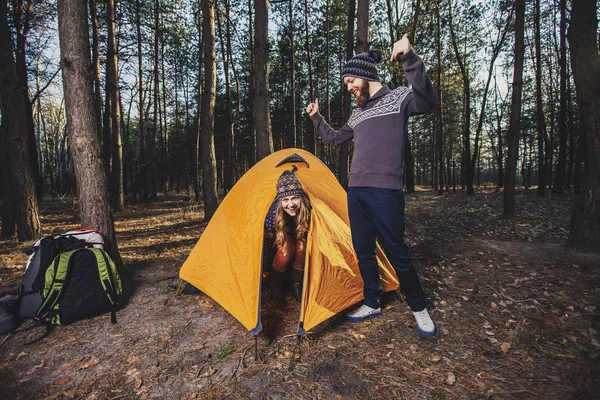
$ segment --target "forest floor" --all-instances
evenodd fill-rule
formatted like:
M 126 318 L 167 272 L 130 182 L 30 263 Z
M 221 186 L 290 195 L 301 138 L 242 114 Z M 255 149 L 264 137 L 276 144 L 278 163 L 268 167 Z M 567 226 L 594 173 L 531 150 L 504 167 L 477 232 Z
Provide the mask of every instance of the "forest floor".
M 414 328 L 414 320 L 407 306 L 395 300 L 386 304 L 382 316 L 357 325 L 345 322 L 341 314 L 320 325 L 304 336 L 294 358 L 299 305 L 289 297 L 282 310 L 263 303 L 263 332 L 258 339 L 259 359 L 255 360 L 254 339 L 239 322 L 204 294 L 176 295 L 179 268 L 203 232 L 202 209 L 178 196 L 164 196 L 149 204 L 130 204 L 115 216 L 119 245 L 135 288 L 126 306 L 117 313 L 118 323 L 113 325 L 107 315 L 54 329 L 50 336 L 31 345 L 23 344 L 42 335 L 42 328 L 0 336 L 0 399 L 247 399 L 579 399 L 600 399 L 600 255 L 575 252 L 562 246 L 566 240 L 574 196 L 570 193 L 539 198 L 533 190 L 517 192 L 517 215 L 513 218 L 502 218 L 502 193 L 485 192 L 469 197 L 462 192 L 438 196 L 434 191 L 421 190 L 407 197 L 407 239 L 421 277 L 440 336 L 433 339 L 421 338 Z M 23 252 L 33 244 L 10 241 L 0 241 L 0 288 L 11 289 L 18 287 L 27 257 Z M 41 203 L 43 234 L 62 233 L 78 226 L 77 207 L 57 201 Z

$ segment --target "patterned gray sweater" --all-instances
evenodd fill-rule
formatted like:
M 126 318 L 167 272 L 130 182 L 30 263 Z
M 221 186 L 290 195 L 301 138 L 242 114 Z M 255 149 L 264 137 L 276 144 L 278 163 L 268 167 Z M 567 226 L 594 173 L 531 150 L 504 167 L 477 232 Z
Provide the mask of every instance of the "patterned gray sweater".
M 413 87 L 409 88 L 403 86 L 392 90 L 384 86 L 370 98 L 364 108 L 355 108 L 347 123 L 337 131 L 331 128 L 318 112 L 311 116 L 317 131 L 324 141 L 335 146 L 340 146 L 354 139 L 354 149 L 348 186 L 401 189 L 405 155 L 404 150 L 408 116 L 426 113 L 435 108 L 436 94 L 432 84 L 427 75 L 421 58 L 412 51 L 400 57 L 407 79 Z

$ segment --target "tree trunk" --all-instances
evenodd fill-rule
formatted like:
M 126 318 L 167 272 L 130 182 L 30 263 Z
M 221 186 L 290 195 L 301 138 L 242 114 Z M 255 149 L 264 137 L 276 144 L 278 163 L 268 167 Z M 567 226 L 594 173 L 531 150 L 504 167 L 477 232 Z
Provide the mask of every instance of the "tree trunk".
M 546 169 L 544 153 L 544 145 L 547 140 L 546 127 L 543 104 L 542 89 L 542 77 L 541 54 L 540 19 L 540 4 L 541 0 L 535 0 L 534 25 L 535 55 L 535 69 L 536 91 L 536 97 L 535 112 L 537 124 L 538 142 L 538 183 L 537 194 L 544 197 L 546 181 Z
M 439 0 L 436 3 L 436 38 L 437 72 L 437 99 L 435 111 L 436 130 L 435 134 L 437 145 L 437 159 L 439 164 L 438 189 L 438 194 L 443 196 L 444 186 L 444 179 L 443 172 L 444 168 L 443 157 L 443 113 L 442 70 L 442 54 L 441 29 L 442 21 L 441 23 L 440 7 Z
M 566 152 L 568 135 L 567 128 L 567 91 L 566 87 L 567 83 L 566 43 L 566 0 L 560 0 L 560 13 L 561 17 L 560 22 L 560 56 L 559 60 L 560 68 L 560 97 L 559 120 L 559 157 L 557 167 L 557 172 L 552 189 L 552 193 L 562 193 L 566 180 Z
M 151 140 L 150 145 L 150 176 L 152 197 L 157 199 L 158 193 L 158 179 L 156 167 L 157 134 L 159 123 L 159 109 L 160 100 L 159 96 L 160 90 L 159 61 L 159 43 L 160 27 L 159 23 L 160 9 L 160 5 L 159 0 L 154 0 L 154 60 L 153 64 L 154 82 L 153 105 L 153 123 Z M 166 159 L 162 161 L 166 163 Z
M 268 22 L 269 0 L 255 0 L 255 36 L 253 74 L 253 101 L 255 112 L 256 154 L 256 161 L 259 161 L 273 152 L 273 145 L 269 101 L 269 87 L 268 72 L 269 68 L 268 47 Z
M 293 13 L 293 0 L 289 0 L 289 29 L 290 51 L 290 65 L 291 107 L 292 112 L 290 116 L 292 125 L 292 147 L 298 147 L 298 131 L 297 127 L 296 104 L 296 93 L 295 70 L 295 59 L 294 36 Z M 310 98 L 313 102 L 314 100 L 311 93 Z
M 29 97 L 28 80 L 26 57 L 26 42 L 30 27 L 30 19 L 33 14 L 34 1 L 29 1 L 24 9 L 23 4 L 23 0 L 13 0 L 12 4 L 13 8 L 13 23 L 15 27 L 16 35 L 16 71 L 23 93 L 23 98 L 25 102 L 26 110 L 25 118 L 27 131 L 28 147 L 30 154 L 31 169 L 36 188 L 36 195 L 39 200 L 42 200 L 44 191 L 43 184 L 43 178 L 40 171 L 37 147 L 37 143 L 33 118 L 33 110 L 32 103 Z
M 92 59 L 94 83 L 94 97 L 96 117 L 96 125 L 98 129 L 98 136 L 101 141 L 102 137 L 102 101 L 101 78 L 101 71 L 99 49 L 99 38 L 98 23 L 96 1 L 94 0 L 89 0 L 90 19 L 92 24 L 92 49 L 93 59 Z
M 192 146 L 192 169 L 191 173 L 193 182 L 194 193 L 196 202 L 199 203 L 201 194 L 200 175 L 200 137 L 202 130 L 202 121 L 203 87 L 202 64 L 203 66 L 203 25 L 201 16 L 198 14 L 196 23 L 198 31 L 198 66 L 198 91 L 197 95 L 198 99 L 197 104 L 197 117 L 195 134 Z
M 346 60 L 350 60 L 353 56 L 354 30 L 354 26 L 356 7 L 356 0 L 349 0 L 349 8 L 346 33 Z M 339 183 L 346 189 L 348 188 L 349 146 L 349 142 L 339 147 Z M 341 85 L 342 97 L 342 117 L 343 123 L 349 118 L 351 111 L 351 101 L 350 94 L 343 85 Z
M 304 0 L 304 7 L 305 29 L 305 47 L 307 58 L 308 73 L 309 85 L 309 98 L 314 102 L 315 94 L 313 76 L 312 58 L 310 42 L 309 22 L 308 19 L 309 10 L 307 0 Z M 314 128 L 314 124 L 309 120 L 307 118 L 307 124 L 306 126 L 308 135 L 308 139 L 310 143 L 308 147 L 309 151 L 316 155 L 316 132 Z M 296 113 L 296 109 L 294 107 L 294 114 Z
M 504 189 L 504 215 L 515 215 L 515 187 L 520 129 L 521 106 L 522 100 L 522 85 L 524 54 L 524 26 L 525 0 L 516 0 L 515 43 L 514 66 L 512 89 L 512 98 L 509 128 L 507 136 L 507 150 L 506 175 Z
M 118 59 L 115 34 L 115 4 L 114 0 L 106 0 L 107 10 L 108 47 L 107 62 L 107 96 L 110 96 L 110 107 L 111 143 L 112 147 L 111 156 L 111 198 L 113 209 L 117 211 L 122 210 L 124 206 L 123 189 L 122 144 L 121 138 L 120 95 L 118 81 Z
M 222 58 L 224 67 L 225 89 L 226 104 L 225 107 L 225 122 L 227 127 L 225 144 L 224 159 L 224 182 L 223 187 L 225 195 L 233 187 L 233 140 L 234 132 L 232 118 L 231 96 L 228 53 L 225 48 L 226 40 L 224 40 L 222 29 L 222 22 L 220 17 L 220 13 L 217 13 L 217 19 L 218 23 Z M 227 29 L 227 41 L 229 41 L 229 0 L 224 0 L 225 6 Z
M 41 229 L 38 213 L 38 204 L 32 168 L 29 136 L 27 114 L 31 110 L 17 72 L 16 62 L 13 56 L 11 34 L 8 24 L 6 0 L 0 0 L 0 67 L 0 112 L 2 116 L 0 128 L 0 156 L 8 162 L 2 162 L 2 166 L 7 165 L 8 169 L 3 169 L 3 197 L 4 206 L 3 217 L 10 213 L 6 226 L 3 221 L 3 235 L 14 234 L 15 224 L 18 241 L 26 241 L 36 239 L 41 235 Z
M 215 0 L 202 0 L 203 30 L 204 54 L 204 87 L 202 97 L 201 130 L 201 140 L 203 171 L 203 182 L 204 216 L 205 221 L 209 221 L 216 210 L 218 205 L 216 181 L 216 166 L 214 136 L 214 111 L 216 92 L 216 75 L 215 42 L 214 16 L 215 10 Z
M 586 150 L 586 182 L 574 206 L 570 226 L 570 230 L 567 246 L 591 251 L 600 252 L 600 76 L 598 72 L 600 68 L 600 57 L 597 39 L 597 33 L 598 25 L 596 2 L 584 0 L 573 0 L 571 16 L 571 22 L 568 34 L 568 38 L 571 50 L 571 64 L 576 88 L 579 107 L 584 118 L 584 130 Z
M 138 52 L 137 56 L 138 62 L 138 153 L 137 160 L 138 164 L 137 173 L 137 192 L 141 199 L 148 199 L 147 170 L 147 156 L 145 127 L 144 104 L 144 89 L 143 66 L 142 42 L 140 12 L 141 12 L 141 2 L 137 0 L 135 4 L 137 47 Z
M 85 2 L 74 0 L 58 0 L 58 17 L 63 85 L 70 149 L 73 157 L 77 184 L 82 226 L 96 229 L 103 235 L 108 253 L 122 270 L 123 264 L 119 254 L 108 193 L 108 183 L 103 170 L 100 146 L 97 136 L 96 117 L 94 105 L 92 68 L 90 58 L 88 22 Z
M 462 167 L 464 170 L 467 189 L 467 194 L 474 194 L 473 184 L 474 174 L 474 163 L 472 163 L 471 151 L 470 132 L 471 105 L 470 100 L 470 78 L 465 61 L 459 52 L 457 40 L 453 27 L 452 16 L 452 0 L 449 0 L 449 24 L 451 36 L 451 40 L 454 51 L 461 73 L 463 84 L 463 142 Z M 472 157 L 475 158 L 475 153 Z

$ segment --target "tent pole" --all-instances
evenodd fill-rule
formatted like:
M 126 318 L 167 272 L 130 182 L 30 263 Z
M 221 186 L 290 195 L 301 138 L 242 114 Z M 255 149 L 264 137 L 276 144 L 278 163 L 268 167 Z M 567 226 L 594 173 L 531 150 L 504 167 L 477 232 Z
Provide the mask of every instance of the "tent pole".
M 298 354 L 300 354 L 300 344 L 302 336 L 303 335 L 297 335 L 297 339 L 296 344 L 294 348 L 288 369 L 289 371 L 293 370 L 294 363 L 295 359 L 296 352 L 298 349 Z

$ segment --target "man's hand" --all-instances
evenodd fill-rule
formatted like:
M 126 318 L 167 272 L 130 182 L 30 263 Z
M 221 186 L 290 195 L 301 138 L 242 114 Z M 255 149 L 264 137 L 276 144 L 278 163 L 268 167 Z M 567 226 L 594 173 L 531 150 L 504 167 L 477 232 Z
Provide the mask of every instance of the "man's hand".
M 408 38 L 408 34 L 404 34 L 401 40 L 398 41 L 394 43 L 392 55 L 390 61 L 394 61 L 398 55 L 402 55 L 407 53 L 413 48 Z
M 307 106 L 306 111 L 309 116 L 311 116 L 318 112 L 319 111 L 319 107 L 318 98 L 316 98 L 314 103 L 311 103 Z

